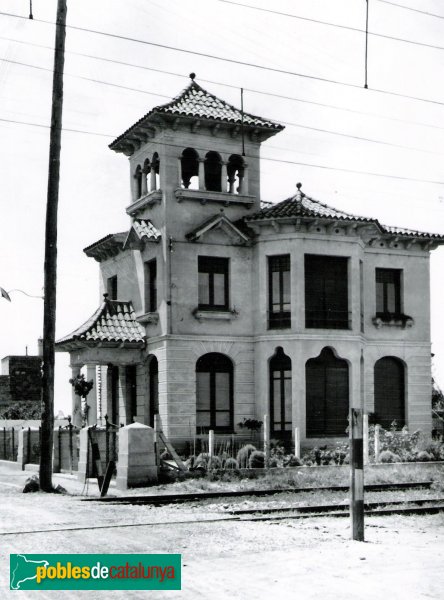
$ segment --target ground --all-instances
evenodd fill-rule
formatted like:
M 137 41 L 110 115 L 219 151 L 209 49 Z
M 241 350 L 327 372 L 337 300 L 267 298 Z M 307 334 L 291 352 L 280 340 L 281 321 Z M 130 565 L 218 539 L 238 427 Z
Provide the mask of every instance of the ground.
M 282 599 L 363 600 L 386 598 L 404 600 L 438 599 L 443 597 L 442 568 L 444 557 L 444 515 L 372 517 L 366 518 L 365 543 L 350 540 L 349 520 L 342 518 L 323 518 L 269 522 L 209 521 L 228 517 L 226 501 L 157 507 L 101 504 L 83 501 L 80 495 L 21 494 L 22 484 L 26 475 L 0 464 L 0 542 L 2 550 L 0 561 L 0 589 L 2 599 L 14 593 L 9 591 L 9 553 L 182 553 L 183 579 L 182 592 L 75 592 L 20 592 L 25 598 L 120 598 L 242 600 Z M 80 493 L 83 486 L 69 479 L 58 476 L 56 480 L 74 493 Z M 96 494 L 96 487 L 91 484 L 89 494 Z M 242 504 L 253 502 L 251 498 L 243 499 Z

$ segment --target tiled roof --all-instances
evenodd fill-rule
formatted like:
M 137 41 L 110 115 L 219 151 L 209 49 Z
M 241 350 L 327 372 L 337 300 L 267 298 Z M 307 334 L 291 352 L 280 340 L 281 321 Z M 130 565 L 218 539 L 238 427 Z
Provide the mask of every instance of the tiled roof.
M 137 322 L 132 304 L 131 302 L 106 299 L 93 315 L 82 325 L 70 334 L 58 340 L 55 345 L 60 348 L 71 343 L 93 345 L 104 343 L 108 346 L 118 346 L 122 345 L 143 347 L 145 340 L 145 329 Z
M 171 102 L 154 108 L 152 112 L 170 113 L 176 115 L 182 115 L 190 117 L 201 118 L 236 123 L 242 123 L 242 115 L 241 110 L 218 98 L 204 89 L 193 80 L 184 91 L 174 98 Z M 266 119 L 244 112 L 243 118 L 244 126 L 263 127 L 280 130 L 285 127 L 273 121 Z
M 376 222 L 374 219 L 358 216 L 342 211 L 336 209 L 306 196 L 300 189 L 300 184 L 298 184 L 298 191 L 294 196 L 272 206 L 262 209 L 256 213 L 246 218 L 246 222 L 267 219 L 301 216 L 312 217 L 321 217 L 342 220 L 348 220 L 368 222 Z
M 140 239 L 146 238 L 151 239 L 158 240 L 161 236 L 160 231 L 154 226 L 150 220 L 144 219 L 135 219 L 133 223 L 133 227 Z
M 111 143 L 109 147 L 117 151 L 121 150 L 120 144 L 128 134 L 137 133 L 137 128 L 145 123 L 149 123 L 151 116 L 158 114 L 169 115 L 173 117 L 181 117 L 197 119 L 203 119 L 240 125 L 242 121 L 242 114 L 241 110 L 210 93 L 200 86 L 194 80 L 177 96 L 171 101 L 165 104 L 156 106 Z M 243 112 L 243 126 L 249 130 L 257 128 L 270 131 L 269 136 L 284 129 L 283 125 L 268 119 Z
M 93 257 L 100 262 L 102 260 L 111 256 L 116 256 L 123 247 L 124 243 L 127 236 L 127 232 L 119 232 L 121 233 L 109 234 L 90 245 L 83 250 L 88 257 Z
M 373 224 L 381 233 L 393 236 L 423 238 L 430 240 L 444 241 L 444 235 L 417 231 L 404 228 L 383 225 L 376 219 L 355 215 L 335 208 L 306 196 L 301 190 L 301 184 L 297 184 L 298 191 L 294 196 L 274 205 L 262 209 L 256 213 L 243 219 L 247 226 L 250 222 L 298 217 L 321 218 L 336 221 L 349 221 Z

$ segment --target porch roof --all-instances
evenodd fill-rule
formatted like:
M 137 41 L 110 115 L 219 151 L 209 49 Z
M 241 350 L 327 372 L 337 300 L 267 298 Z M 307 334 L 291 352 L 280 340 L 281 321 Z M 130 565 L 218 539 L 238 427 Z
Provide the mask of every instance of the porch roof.
M 102 346 L 109 348 L 141 348 L 145 347 L 146 334 L 144 328 L 137 322 L 132 303 L 128 301 L 109 300 L 104 293 L 104 302 L 86 322 L 74 331 L 56 342 L 56 351 L 69 351 L 81 348 Z

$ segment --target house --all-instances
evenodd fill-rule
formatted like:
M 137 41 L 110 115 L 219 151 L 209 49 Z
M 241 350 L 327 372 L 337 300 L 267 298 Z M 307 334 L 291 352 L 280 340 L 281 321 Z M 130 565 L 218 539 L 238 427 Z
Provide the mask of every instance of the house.
M 41 356 L 19 355 L 12 355 L 4 357 L 1 361 L 0 390 L 0 409 L 3 411 L 9 408 L 13 408 L 16 402 L 33 402 L 36 406 L 40 408 L 41 398 L 41 375 L 42 360 Z
M 193 78 L 187 88 L 168 104 L 155 107 L 109 145 L 111 149 L 129 157 L 131 202 L 125 209 L 130 219 L 129 231 L 110 234 L 83 250 L 100 263 L 102 304 L 85 324 L 57 342 L 57 350 L 70 353 L 73 378 L 86 366 L 88 379 L 94 378 L 96 391 L 88 401 L 93 422 L 98 410 L 116 424 L 137 420 L 152 426 L 155 414 L 160 414 L 165 433 L 178 444 L 210 429 L 222 434 L 240 431 L 238 424 L 245 418 L 261 419 L 269 413 L 272 437 L 290 441 L 295 427 L 299 427 L 303 444 L 345 436 L 349 406 L 364 407 L 386 428 L 393 422 L 431 432 L 431 360 L 429 294 L 429 252 L 444 241 L 443 236 L 381 225 L 378 220 L 345 213 L 309 197 L 298 183 L 291 197 L 271 206 L 260 206 L 260 144 L 283 129 L 278 123 L 243 112 L 204 90 Z M 79 422 L 79 397 L 73 396 L 74 421 Z

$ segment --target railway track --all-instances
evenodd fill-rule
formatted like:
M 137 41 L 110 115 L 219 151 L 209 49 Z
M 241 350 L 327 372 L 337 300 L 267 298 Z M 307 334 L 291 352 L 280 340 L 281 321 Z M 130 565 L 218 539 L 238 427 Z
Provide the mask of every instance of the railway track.
M 95 497 L 82 499 L 82 501 L 118 504 L 146 505 L 161 505 L 191 502 L 210 499 L 229 498 L 237 498 L 251 496 L 255 497 L 268 496 L 291 493 L 293 494 L 312 492 L 321 492 L 325 491 L 336 492 L 348 492 L 349 486 L 322 486 L 324 487 L 291 488 L 287 488 L 276 490 L 245 490 L 222 492 L 201 492 L 182 494 L 148 495 L 139 496 L 137 495 L 117 497 L 107 497 L 101 498 Z M 399 491 L 423 489 L 429 489 L 433 482 L 431 481 L 422 481 L 422 482 L 387 484 L 371 484 L 365 485 L 365 492 Z

